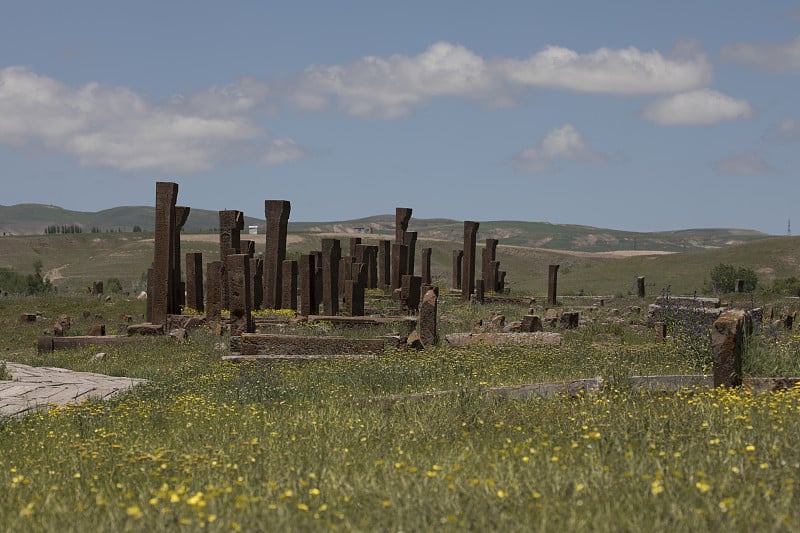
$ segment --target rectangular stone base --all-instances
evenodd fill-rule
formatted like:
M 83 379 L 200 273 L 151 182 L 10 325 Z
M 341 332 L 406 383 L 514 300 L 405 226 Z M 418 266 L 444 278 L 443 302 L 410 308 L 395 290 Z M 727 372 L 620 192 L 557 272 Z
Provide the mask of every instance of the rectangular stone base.
M 104 345 L 113 345 L 131 342 L 140 342 L 147 338 L 140 336 L 136 337 L 122 336 L 70 336 L 66 337 L 46 336 L 40 336 L 37 340 L 37 350 L 39 354 L 52 352 L 56 350 L 72 349 L 77 348 L 95 345 L 99 346 Z
M 383 353 L 385 343 L 384 339 L 358 339 L 339 337 L 329 337 L 253 334 L 245 333 L 240 336 L 239 344 L 240 354 L 244 356 L 251 355 L 301 356 L 360 355 L 378 355 Z

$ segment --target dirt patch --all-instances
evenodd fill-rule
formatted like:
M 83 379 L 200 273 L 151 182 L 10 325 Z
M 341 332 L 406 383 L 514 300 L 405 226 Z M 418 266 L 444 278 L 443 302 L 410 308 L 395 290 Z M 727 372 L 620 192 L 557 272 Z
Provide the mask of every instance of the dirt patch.
M 55 268 L 45 272 L 43 277 L 50 280 L 51 282 L 59 280 L 64 278 L 62 271 L 69 266 L 68 264 L 60 267 Z

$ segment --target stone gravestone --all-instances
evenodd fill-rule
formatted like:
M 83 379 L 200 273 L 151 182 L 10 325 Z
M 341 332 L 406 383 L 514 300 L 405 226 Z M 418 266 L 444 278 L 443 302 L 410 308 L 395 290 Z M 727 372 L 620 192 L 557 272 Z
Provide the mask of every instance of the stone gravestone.
M 437 336 L 437 312 L 438 290 L 434 288 L 426 292 L 420 305 L 418 325 L 419 336 L 423 347 L 433 346 L 436 342 Z
M 639 275 L 636 279 L 637 283 L 637 293 L 639 298 L 646 298 L 645 277 Z
M 210 322 L 217 321 L 221 318 L 222 302 L 222 285 L 225 280 L 225 264 L 221 261 L 212 261 L 207 264 L 206 273 L 206 303 L 205 307 L 207 320 Z
M 322 240 L 322 275 L 323 279 L 322 298 L 323 309 L 325 314 L 330 316 L 334 316 L 338 314 L 339 307 L 338 282 L 339 262 L 341 258 L 340 240 L 327 238 Z
M 246 255 L 250 258 L 255 258 L 255 241 L 249 240 L 240 240 L 241 248 L 241 253 Z
M 241 237 L 240 233 L 244 225 L 244 221 L 243 212 L 236 210 L 224 210 L 219 212 L 220 260 L 225 264 L 228 255 L 237 254 L 241 253 Z M 224 310 L 229 308 L 228 285 L 227 278 L 222 281 L 222 293 L 221 304 Z
M 735 292 L 737 293 L 741 293 L 745 292 L 744 289 L 744 285 L 745 281 L 746 280 L 737 278 L 735 281 Z
M 432 248 L 423 248 L 421 258 L 421 273 L 422 281 L 423 285 L 429 285 L 432 283 L 431 268 L 431 262 Z
M 261 309 L 263 302 L 263 267 L 264 263 L 262 257 L 254 257 L 247 253 L 249 257 L 251 282 L 251 302 L 253 310 Z M 254 244 L 254 241 L 246 241 Z
M 366 287 L 369 289 L 376 289 L 378 286 L 378 246 L 371 245 L 366 247 L 364 260 L 367 266 L 367 283 Z
M 284 260 L 282 266 L 282 299 L 281 308 L 286 309 L 297 310 L 297 300 L 298 266 L 297 261 L 291 260 Z
M 549 265 L 548 278 L 548 299 L 547 301 L 549 305 L 557 305 L 557 275 L 560 265 L 554 264 Z
M 357 246 L 361 245 L 362 239 L 359 237 L 350 237 L 349 240 L 349 256 L 357 259 Z
M 485 300 L 485 290 L 484 281 L 482 278 L 475 280 L 475 291 L 473 295 L 473 301 L 476 301 L 478 303 L 483 304 Z
M 479 222 L 471 221 L 464 221 L 464 245 L 463 247 L 464 255 L 462 263 L 462 277 L 461 281 L 462 289 L 462 300 L 469 301 L 475 290 L 475 263 L 476 239 L 479 226 Z
M 345 287 L 346 281 L 352 280 L 353 274 L 353 266 L 355 258 L 351 256 L 347 256 L 340 258 L 338 269 L 338 293 L 341 298 L 346 299 L 346 292 Z
M 712 326 L 713 378 L 714 387 L 735 387 L 741 385 L 741 358 L 745 335 L 752 326 L 752 322 L 748 313 L 740 309 L 730 309 L 722 313 Z
M 323 294 L 323 266 L 322 251 L 314 251 L 312 252 L 315 256 L 315 260 L 314 264 L 315 270 L 315 290 L 314 295 L 316 307 L 315 314 L 319 313 L 319 308 L 322 304 Z
M 254 333 L 254 327 L 251 312 L 249 258 L 248 254 L 231 254 L 226 257 L 226 268 L 229 287 L 228 291 L 230 310 L 230 334 L 237 337 L 243 333 Z
M 279 309 L 282 303 L 282 272 L 286 251 L 287 232 L 288 220 L 290 215 L 291 205 L 289 201 L 281 200 L 265 200 L 266 229 L 266 245 L 264 259 L 264 287 L 263 306 L 268 309 Z
M 415 270 L 415 261 L 416 245 L 418 234 L 416 231 L 406 231 L 404 238 L 404 243 L 407 247 L 406 256 L 406 264 L 404 274 L 413 275 Z
M 395 229 L 395 243 L 401 244 L 405 244 L 405 236 L 412 214 L 412 208 L 403 208 L 399 207 L 396 208 Z
M 485 245 L 482 251 L 481 263 L 482 273 L 482 277 L 484 281 L 484 290 L 495 292 L 497 287 L 496 284 L 496 275 L 497 269 L 492 267 L 492 262 L 496 261 L 496 250 L 498 243 L 498 239 L 487 238 L 485 241 Z
M 303 316 L 307 316 L 318 313 L 318 306 L 316 298 L 316 279 L 315 254 L 302 254 L 300 257 L 299 269 L 300 283 L 300 306 L 299 313 Z
M 378 281 L 382 287 L 387 288 L 392 285 L 391 270 L 392 244 L 390 240 L 380 240 L 378 246 L 377 259 Z
M 366 266 L 362 263 L 353 263 L 352 270 L 352 279 L 345 281 L 346 301 L 346 311 L 351 316 L 364 316 L 364 292 L 366 281 Z
M 185 258 L 186 262 L 186 280 L 187 306 L 200 312 L 204 311 L 203 275 L 202 264 L 202 253 L 198 252 L 192 252 L 186 254 Z
M 404 275 L 402 281 L 400 295 L 401 293 L 401 307 L 402 311 L 407 313 L 412 312 L 416 312 L 419 310 L 420 296 L 422 281 L 421 276 Z
M 461 290 L 462 280 L 462 268 L 463 250 L 453 250 L 452 255 L 452 275 L 451 288 Z
M 173 286 L 174 255 L 176 218 L 176 204 L 179 184 L 170 182 L 156 182 L 156 189 L 154 262 L 152 280 L 149 291 L 151 296 L 148 302 L 150 309 L 150 322 L 157 324 L 166 324 L 167 314 L 178 314 L 178 306 L 175 300 L 175 290 Z
M 391 287 L 393 291 L 401 287 L 402 281 L 402 277 L 405 275 L 404 271 L 407 264 L 407 246 L 399 243 L 392 243 L 392 267 L 391 272 L 392 278 Z
M 174 293 L 173 298 L 176 313 L 180 311 L 180 307 L 185 304 L 185 284 L 182 280 L 181 269 L 181 262 L 182 258 L 180 242 L 180 233 L 188 218 L 190 212 L 190 208 L 185 206 L 175 206 L 176 215 L 173 240 L 173 265 L 171 285 Z

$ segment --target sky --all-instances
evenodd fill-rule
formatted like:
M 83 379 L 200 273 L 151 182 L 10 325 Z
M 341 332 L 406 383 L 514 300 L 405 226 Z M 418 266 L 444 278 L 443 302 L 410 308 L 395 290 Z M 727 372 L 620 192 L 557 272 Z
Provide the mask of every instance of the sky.
M 784 236 L 792 219 L 800 232 L 800 104 L 800 5 L 795 1 L 632 0 L 598 1 L 345 1 L 241 2 L 197 1 L 4 2 L 0 24 L 0 204 L 43 203 L 81 211 L 97 211 L 121 205 L 154 205 L 156 181 L 178 182 L 178 204 L 210 210 L 235 209 L 263 220 L 265 199 L 290 200 L 292 221 L 331 221 L 394 213 L 395 207 L 412 207 L 414 217 L 465 220 L 525 220 L 641 231 L 720 227 L 752 229 Z

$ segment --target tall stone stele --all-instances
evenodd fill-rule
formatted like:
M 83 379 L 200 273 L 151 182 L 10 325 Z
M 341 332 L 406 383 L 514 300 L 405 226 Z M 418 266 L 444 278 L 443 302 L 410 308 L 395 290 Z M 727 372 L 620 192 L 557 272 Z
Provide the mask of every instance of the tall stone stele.
M 176 300 L 176 290 L 174 286 L 174 278 L 176 254 L 176 229 L 177 223 L 176 206 L 178 191 L 178 184 L 170 182 L 156 182 L 156 189 L 154 256 L 152 274 L 148 291 L 148 306 L 150 321 L 156 324 L 166 324 L 167 314 L 176 314 L 180 312 L 179 304 Z
M 262 305 L 267 309 L 279 309 L 282 304 L 282 281 L 283 263 L 286 253 L 287 229 L 291 206 L 290 202 L 285 200 L 265 200 L 266 229 L 266 248 L 264 257 L 263 278 L 263 285 L 264 293 Z
M 461 282 L 462 296 L 462 300 L 469 301 L 472 295 L 475 291 L 476 240 L 479 227 L 479 222 L 473 221 L 464 221 L 464 238 L 462 268 L 462 277 Z
M 547 301 L 549 305 L 557 305 L 557 282 L 558 270 L 561 265 L 554 264 L 550 264 L 548 271 L 548 294 Z

